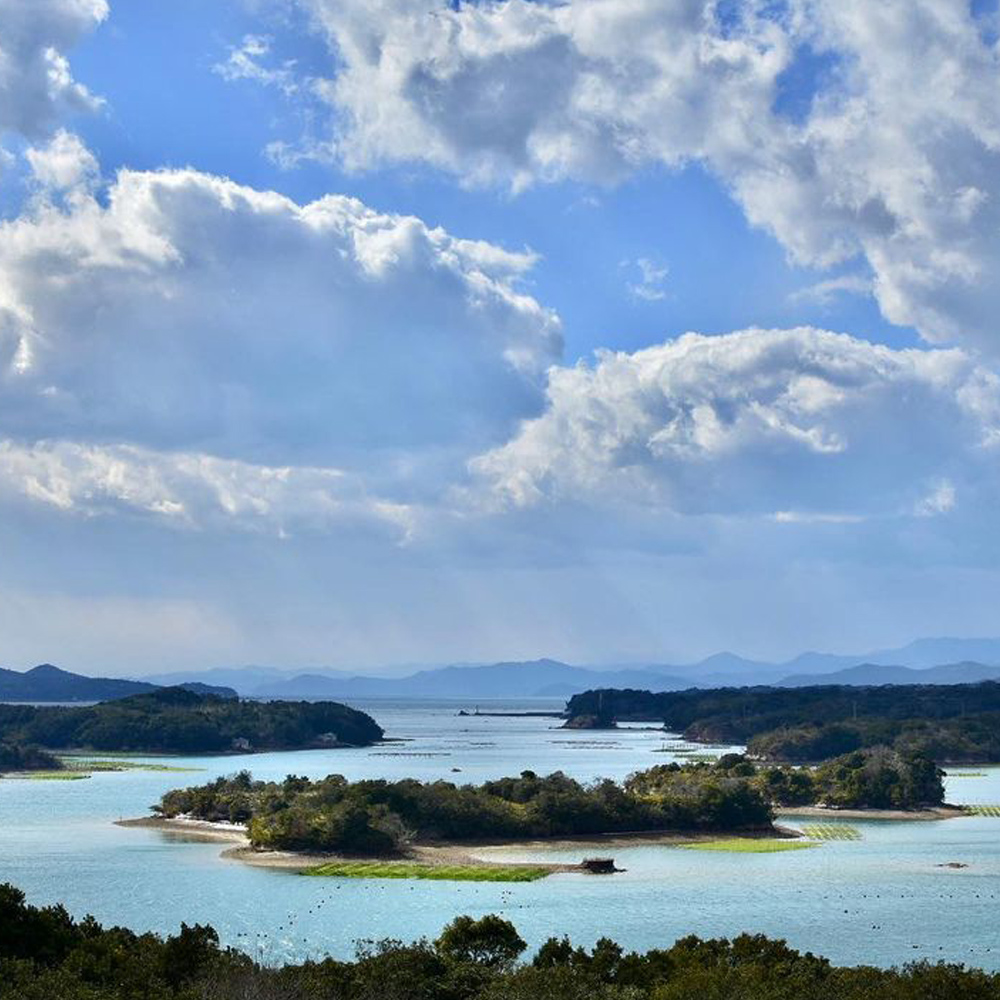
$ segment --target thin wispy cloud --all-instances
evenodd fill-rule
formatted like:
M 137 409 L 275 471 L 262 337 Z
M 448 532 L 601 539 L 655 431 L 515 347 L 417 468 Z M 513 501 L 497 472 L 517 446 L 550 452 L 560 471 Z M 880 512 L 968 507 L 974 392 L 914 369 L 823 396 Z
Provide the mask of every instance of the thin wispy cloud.
M 629 282 L 626 287 L 631 297 L 647 302 L 656 302 L 664 300 L 667 296 L 666 284 L 669 273 L 669 267 L 664 264 L 659 264 L 646 257 L 641 257 L 632 262 L 626 262 L 622 265 L 638 272 L 638 280 Z

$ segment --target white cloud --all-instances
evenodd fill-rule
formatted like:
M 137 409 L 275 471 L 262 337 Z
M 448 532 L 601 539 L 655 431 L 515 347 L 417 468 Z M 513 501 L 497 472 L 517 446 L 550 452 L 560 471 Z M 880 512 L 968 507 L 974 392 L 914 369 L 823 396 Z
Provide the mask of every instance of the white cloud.
M 326 531 L 339 526 L 380 525 L 402 539 L 412 526 L 411 512 L 405 507 L 367 497 L 356 479 L 333 469 L 301 467 L 268 467 L 196 453 L 164 453 L 128 445 L 86 446 L 68 442 L 42 442 L 28 448 L 7 440 L 0 443 L 0 496 L 27 500 L 66 512 L 86 516 L 121 514 L 142 516 L 176 528 L 256 531 L 283 536 L 300 532 Z
M 802 327 L 794 330 L 748 330 L 723 336 L 687 334 L 671 342 L 632 353 L 601 351 L 595 364 L 551 369 L 546 413 L 524 423 L 512 441 L 475 459 L 471 466 L 480 483 L 480 501 L 505 509 L 584 504 L 602 509 L 631 507 L 685 514 L 764 514 L 778 521 L 857 522 L 870 515 L 895 516 L 916 506 L 942 512 L 954 499 L 950 476 L 981 476 L 995 463 L 1000 421 L 1000 378 L 957 350 L 895 350 L 839 334 Z M 945 482 L 926 498 L 928 480 Z
M 105 0 L 0 0 L 0 132 L 13 131 L 33 139 L 43 134 L 67 111 L 94 110 L 101 102 L 72 76 L 65 52 L 107 17 L 109 8 Z
M 954 486 L 948 479 L 942 479 L 935 482 L 927 494 L 915 505 L 914 512 L 916 516 L 925 517 L 931 517 L 948 513 L 954 509 L 956 502 L 956 491 Z
M 752 222 L 773 232 L 798 262 L 826 267 L 862 254 L 875 274 L 874 294 L 888 320 L 913 325 L 931 342 L 965 338 L 996 351 L 996 318 L 1000 305 L 1000 189 L 1000 65 L 995 44 L 968 5 L 946 0 L 886 0 L 875 8 L 866 0 L 791 0 L 786 6 L 751 2 L 733 6 L 701 0 L 578 0 L 562 5 L 515 0 L 450 8 L 418 0 L 299 0 L 312 12 L 336 53 L 339 70 L 322 91 L 336 111 L 338 153 L 349 167 L 366 168 L 384 161 L 426 160 L 468 181 L 523 185 L 568 177 L 612 183 L 645 164 L 702 161 L 728 185 Z M 805 111 L 798 117 L 781 111 L 789 68 L 806 80 L 810 64 L 821 57 L 832 64 L 798 99 Z
M 80 187 L 89 188 L 98 180 L 99 167 L 96 159 L 77 136 L 60 129 L 47 144 L 28 148 L 25 154 L 36 182 L 45 190 L 66 191 Z
M 812 303 L 822 306 L 828 306 L 839 296 L 844 294 L 868 296 L 872 294 L 873 288 L 871 280 L 860 275 L 848 274 L 820 281 L 797 290 L 788 296 L 789 301 L 793 303 Z
M 535 257 L 452 236 L 410 217 L 379 214 L 350 198 L 330 196 L 303 206 L 280 196 L 188 170 L 145 173 L 123 171 L 103 198 L 84 193 L 63 210 L 43 201 L 19 220 L 0 225 L 0 435 L 24 442 L 68 437 L 82 444 L 110 442 L 215 454 L 262 464 L 353 466 L 394 476 L 404 464 L 412 468 L 422 453 L 436 463 L 453 448 L 462 455 L 503 439 L 517 420 L 539 409 L 544 370 L 561 352 L 559 321 L 519 287 Z M 72 175 L 55 166 L 62 158 L 47 156 L 43 169 Z
M 840 525 L 847 524 L 861 524 L 866 518 L 862 515 L 824 512 L 776 511 L 772 518 L 775 522 L 783 524 L 805 524 L 809 525 L 822 524 Z
M 627 288 L 631 296 L 649 302 L 661 301 L 666 298 L 666 291 L 664 285 L 669 272 L 669 267 L 658 263 L 648 258 L 642 257 L 634 261 L 634 266 L 638 271 L 640 280 L 627 283 Z
M 271 55 L 271 39 L 266 36 L 247 34 L 238 46 L 231 46 L 226 60 L 215 65 L 213 71 L 229 82 L 245 80 L 256 82 L 266 86 L 274 86 L 287 96 L 291 96 L 297 93 L 301 86 L 296 73 L 296 64 L 294 60 L 287 60 L 277 67 L 266 66 L 264 61 Z

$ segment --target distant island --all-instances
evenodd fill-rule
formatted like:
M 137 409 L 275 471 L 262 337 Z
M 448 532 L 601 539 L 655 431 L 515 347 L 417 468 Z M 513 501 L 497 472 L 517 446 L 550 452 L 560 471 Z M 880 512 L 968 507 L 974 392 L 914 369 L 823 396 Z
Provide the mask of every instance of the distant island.
M 383 730 L 365 713 L 331 702 L 256 702 L 198 694 L 179 688 L 167 688 L 86 707 L 46 707 L 0 705 L 0 742 L 25 753 L 33 746 L 49 750 L 82 750 L 179 754 L 244 752 L 370 745 L 383 738 Z
M 42 664 L 24 672 L 0 668 L 0 702 L 40 703 L 45 702 L 94 702 L 118 699 L 162 689 L 161 685 L 140 681 L 112 678 L 94 678 L 63 670 L 51 664 Z M 191 681 L 176 685 L 198 694 L 213 694 L 221 697 L 236 698 L 238 694 L 233 688 Z
M 884 745 L 903 753 L 920 753 L 938 762 L 986 763 L 1000 761 L 1000 683 L 985 682 L 977 684 L 864 687 L 822 686 L 791 688 L 734 688 L 663 693 L 635 690 L 596 690 L 573 696 L 567 704 L 568 727 L 603 728 L 620 721 L 655 721 L 695 742 L 745 743 L 751 756 L 773 761 L 814 762 L 861 749 Z

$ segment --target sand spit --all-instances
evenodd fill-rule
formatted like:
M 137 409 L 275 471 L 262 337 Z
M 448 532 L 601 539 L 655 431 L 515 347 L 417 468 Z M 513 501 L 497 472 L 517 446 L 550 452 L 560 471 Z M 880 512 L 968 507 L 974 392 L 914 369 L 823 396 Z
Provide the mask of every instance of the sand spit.
M 797 807 L 783 807 L 776 810 L 777 817 L 800 818 L 909 821 L 930 821 L 957 818 L 967 815 L 961 808 L 950 806 L 935 807 L 917 810 L 879 809 L 843 809 L 818 806 L 801 806 Z
M 584 835 L 514 841 L 413 845 L 402 859 L 432 866 L 474 865 L 500 868 L 523 867 L 526 861 L 495 860 L 497 852 L 521 851 L 580 850 L 581 858 L 596 853 L 606 854 L 609 850 L 648 845 L 674 846 L 719 839 L 719 832 L 694 833 L 671 831 L 655 831 L 599 835 Z M 251 846 L 245 826 L 182 818 L 150 817 L 117 821 L 118 826 L 155 829 L 187 839 L 224 842 L 230 845 L 221 856 L 255 866 L 300 871 L 337 860 L 378 862 L 386 859 L 351 857 L 333 854 L 259 850 Z M 778 826 L 773 830 L 752 832 L 740 831 L 731 836 L 770 838 L 801 838 L 800 831 Z M 554 863 L 532 860 L 530 865 L 556 872 L 580 872 L 579 864 Z

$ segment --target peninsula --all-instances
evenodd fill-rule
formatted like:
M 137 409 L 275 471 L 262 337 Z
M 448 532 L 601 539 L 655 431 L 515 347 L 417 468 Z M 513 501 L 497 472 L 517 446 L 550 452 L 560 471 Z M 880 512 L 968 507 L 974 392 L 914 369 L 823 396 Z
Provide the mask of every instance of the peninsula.
M 90 750 L 105 752 L 160 753 L 171 754 L 238 753 L 372 745 L 383 738 L 383 730 L 369 715 L 334 702 L 256 702 L 195 693 L 179 688 L 167 688 L 86 707 L 46 707 L 0 705 L 0 743 L 23 748 L 39 747 L 49 751 Z
M 654 721 L 692 741 L 747 745 L 749 755 L 763 760 L 810 763 L 877 746 L 889 746 L 903 754 L 920 753 L 939 763 L 983 763 L 1000 761 L 1000 683 L 984 682 L 975 684 L 939 685 L 888 685 L 877 687 L 823 686 L 791 688 L 751 687 L 662 693 L 645 690 L 616 689 L 594 690 L 573 696 L 567 704 L 567 726 L 577 728 L 607 728 L 619 721 Z

